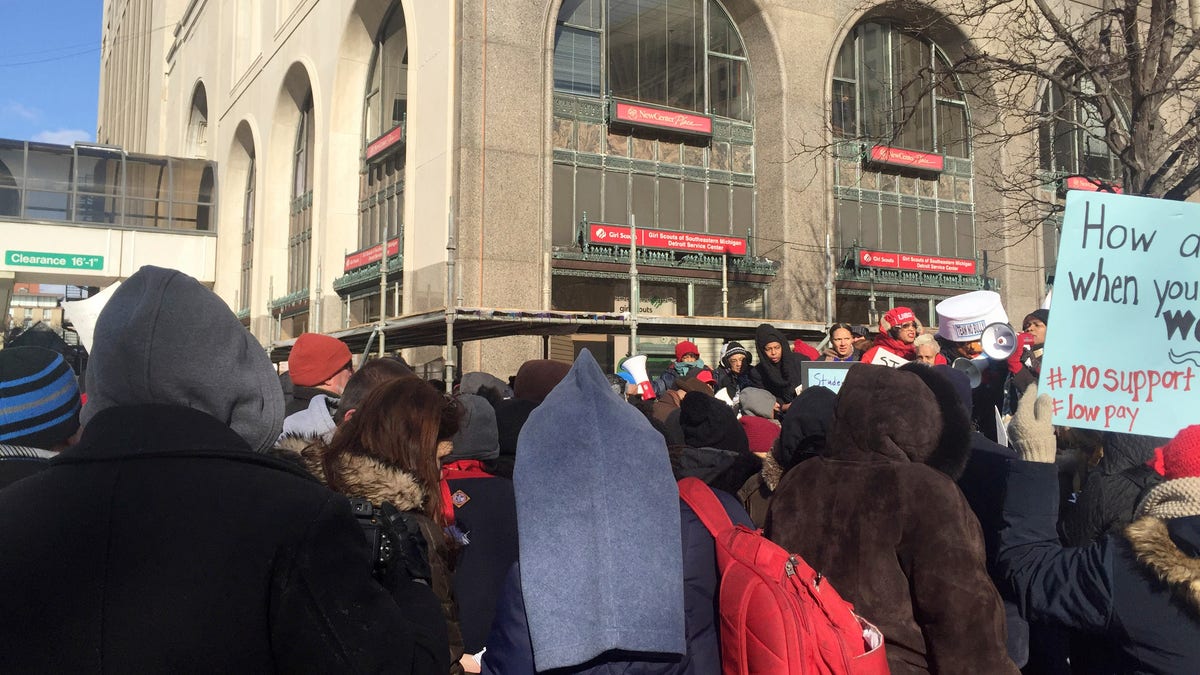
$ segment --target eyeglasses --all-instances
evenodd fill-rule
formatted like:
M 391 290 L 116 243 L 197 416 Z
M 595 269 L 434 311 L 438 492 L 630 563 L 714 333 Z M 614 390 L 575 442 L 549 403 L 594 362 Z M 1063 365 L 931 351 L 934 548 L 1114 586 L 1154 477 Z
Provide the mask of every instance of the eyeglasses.
M 896 328 L 903 329 L 911 328 L 916 329 L 920 326 L 915 322 L 909 322 L 896 326 Z

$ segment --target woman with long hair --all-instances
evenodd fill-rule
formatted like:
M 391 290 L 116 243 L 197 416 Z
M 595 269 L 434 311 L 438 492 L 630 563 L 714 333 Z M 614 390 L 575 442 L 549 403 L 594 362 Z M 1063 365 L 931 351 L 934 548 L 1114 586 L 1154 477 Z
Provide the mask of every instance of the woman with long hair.
M 302 453 L 305 465 L 330 488 L 344 495 L 366 499 L 378 508 L 388 502 L 419 524 L 428 549 L 433 589 L 441 600 L 450 640 L 452 673 L 464 672 L 459 662 L 464 652 L 451 589 L 451 563 L 457 544 L 452 534 L 453 512 L 442 492 L 438 456 L 440 443 L 451 439 L 458 429 L 461 409 L 456 401 L 443 395 L 417 376 L 405 376 L 376 385 L 357 409 L 350 411 L 328 445 L 320 443 L 308 447 Z

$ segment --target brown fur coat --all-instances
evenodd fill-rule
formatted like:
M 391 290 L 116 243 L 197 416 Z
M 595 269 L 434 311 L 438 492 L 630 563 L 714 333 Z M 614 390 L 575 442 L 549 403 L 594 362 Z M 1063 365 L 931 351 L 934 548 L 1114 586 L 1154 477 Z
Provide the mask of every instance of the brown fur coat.
M 830 438 L 824 456 L 801 463 L 783 476 L 770 504 L 764 533 L 772 540 L 798 554 L 829 579 L 836 589 L 884 633 L 889 664 L 893 673 L 1016 673 L 1016 668 L 1006 655 L 1004 611 L 1001 600 L 987 573 L 981 528 L 953 479 L 965 464 L 970 448 L 969 423 L 948 382 L 928 369 L 910 372 L 865 364 L 849 371 L 837 401 Z

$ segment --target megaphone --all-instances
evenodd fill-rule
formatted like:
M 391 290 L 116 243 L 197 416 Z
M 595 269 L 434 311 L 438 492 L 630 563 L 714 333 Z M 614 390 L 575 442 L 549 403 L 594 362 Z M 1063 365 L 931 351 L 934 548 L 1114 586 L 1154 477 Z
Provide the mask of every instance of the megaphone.
M 988 368 L 990 360 L 987 356 L 981 356 L 974 359 L 970 359 L 962 357 L 956 358 L 951 367 L 967 375 L 972 389 L 976 388 L 981 384 L 983 372 Z
M 643 400 L 649 400 L 657 398 L 646 369 L 647 356 L 643 354 L 631 357 L 627 359 L 623 362 L 621 367 L 631 375 L 632 375 L 639 388 Z
M 1018 343 L 1016 330 L 1010 324 L 997 322 L 986 326 L 980 338 L 983 353 L 990 359 L 999 361 L 1007 359 L 1017 348 Z

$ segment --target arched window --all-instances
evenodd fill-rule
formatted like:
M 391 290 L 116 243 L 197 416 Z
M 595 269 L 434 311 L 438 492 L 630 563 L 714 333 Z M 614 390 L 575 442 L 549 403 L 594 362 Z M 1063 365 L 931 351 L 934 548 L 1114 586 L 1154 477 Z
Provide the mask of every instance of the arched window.
M 302 292 L 308 288 L 311 250 L 314 164 L 313 160 L 314 138 L 313 101 L 310 90 L 301 106 L 293 157 L 293 184 L 291 196 L 288 248 L 288 294 Z
M 632 216 L 640 228 L 750 238 L 756 224 L 756 193 L 753 100 L 747 51 L 736 27 L 718 0 L 564 0 L 556 23 L 554 53 L 552 236 L 554 247 L 552 302 L 555 309 L 621 311 L 629 285 L 601 267 L 628 260 L 628 249 L 588 241 L 590 223 L 627 226 Z M 765 290 L 775 269 L 750 255 L 706 255 L 677 248 L 645 253 L 647 269 L 642 295 L 660 315 L 759 317 L 765 310 Z M 643 123 L 617 114 L 620 107 L 637 109 L 642 119 L 682 121 L 702 128 Z M 731 273 L 726 295 L 722 293 L 721 269 L 727 263 Z M 677 275 L 679 265 L 698 271 L 687 279 Z
M 244 194 L 240 281 L 239 300 L 239 310 L 248 310 L 250 305 L 251 280 L 253 267 L 253 245 L 255 224 L 256 172 L 256 161 L 252 150 L 248 161 L 247 176 Z
M 871 20 L 855 26 L 838 50 L 831 85 L 830 126 L 834 139 L 835 231 L 844 264 L 838 269 L 837 310 L 840 321 L 871 323 L 879 318 L 871 312 L 896 304 L 910 305 L 921 320 L 930 326 L 935 302 L 948 292 L 981 287 L 974 221 L 974 185 L 967 103 L 961 86 L 942 48 L 925 36 L 904 31 L 885 20 Z M 872 260 L 901 260 L 890 253 L 951 258 L 934 268 L 884 269 L 873 265 Z M 868 252 L 885 253 L 873 258 Z
M 1061 175 L 1077 174 L 1095 179 L 1114 181 L 1121 177 L 1121 168 L 1116 157 L 1105 140 L 1107 133 L 1105 122 L 1096 104 L 1088 99 L 1096 93 L 1094 82 L 1086 78 L 1074 78 L 1076 92 L 1072 93 L 1057 85 L 1047 84 L 1042 94 L 1040 108 L 1043 120 L 1039 128 L 1039 156 L 1041 169 Z
M 193 97 L 188 124 L 186 145 L 188 154 L 194 157 L 207 157 L 207 140 L 208 110 L 206 93 L 203 83 L 197 85 Z
M 716 0 L 563 0 L 556 27 L 554 55 L 554 83 L 557 91 L 593 96 L 606 92 L 617 98 L 751 122 L 750 78 L 744 45 L 730 18 Z
M 932 41 L 896 29 L 888 23 L 868 22 L 855 27 L 839 49 L 833 80 L 831 122 L 834 133 L 839 138 L 860 139 L 889 146 L 959 157 L 969 157 L 966 104 L 963 93 L 944 53 Z

